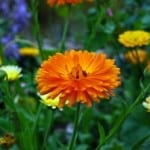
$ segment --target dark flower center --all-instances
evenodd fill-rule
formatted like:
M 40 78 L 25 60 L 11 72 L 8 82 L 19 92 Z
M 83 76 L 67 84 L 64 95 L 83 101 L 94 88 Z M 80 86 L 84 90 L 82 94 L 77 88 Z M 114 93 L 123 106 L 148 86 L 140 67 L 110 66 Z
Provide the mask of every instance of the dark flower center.
M 84 77 L 87 77 L 87 75 L 86 71 L 83 70 L 79 64 L 77 66 L 73 67 L 71 73 L 70 74 L 70 78 L 75 79 L 80 79 Z

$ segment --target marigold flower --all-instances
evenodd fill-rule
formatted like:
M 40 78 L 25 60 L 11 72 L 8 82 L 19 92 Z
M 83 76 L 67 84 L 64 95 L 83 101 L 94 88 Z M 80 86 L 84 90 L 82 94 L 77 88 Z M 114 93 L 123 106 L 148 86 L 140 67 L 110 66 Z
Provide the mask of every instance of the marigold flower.
M 59 95 L 60 96 L 59 107 L 63 107 L 67 101 L 67 105 L 72 106 L 77 102 L 85 103 L 87 106 L 91 106 L 93 101 L 99 102 L 99 98 L 109 98 L 109 96 L 113 95 L 113 91 L 120 83 L 120 77 L 119 79 L 120 69 L 113 63 L 116 62 L 112 59 L 107 59 L 105 54 L 101 53 L 97 54 L 93 52 L 83 51 L 79 51 L 72 50 L 64 52 L 65 54 L 58 53 L 47 60 L 43 62 L 37 73 L 36 79 L 38 86 L 39 91 L 41 95 L 48 94 L 48 98 L 55 98 Z
M 138 49 L 140 50 L 136 50 L 128 51 L 125 55 L 126 60 L 127 60 L 133 64 L 136 64 L 140 62 L 141 63 L 143 63 L 147 60 L 148 56 L 147 52 L 144 51 L 144 50 Z
M 145 31 L 140 30 L 137 30 L 133 31 L 127 31 L 119 35 L 118 41 L 126 47 L 133 47 L 147 45 L 150 43 L 150 33 L 149 33 Z
M 37 48 L 33 47 L 24 47 L 20 49 L 19 52 L 21 56 L 35 56 L 39 55 L 39 50 Z
M 150 96 L 148 96 L 144 102 L 141 104 L 145 107 L 143 108 L 146 108 L 149 113 L 150 111 Z
M 55 99 L 54 97 L 54 99 L 48 98 L 48 94 L 44 95 L 39 95 L 41 99 L 41 102 L 46 105 L 52 107 L 54 109 L 58 107 L 59 101 L 60 100 L 58 95 Z
M 71 4 L 75 4 L 83 2 L 83 0 L 47 0 L 47 2 L 50 6 L 59 5 Z M 86 0 L 89 2 L 91 2 L 91 0 Z
M 21 68 L 17 66 L 9 65 L 5 66 L 0 67 L 0 70 L 6 71 L 4 72 L 8 75 L 7 76 L 8 81 L 13 81 L 18 79 L 22 76 L 21 72 Z
M 8 147 L 15 143 L 16 139 L 15 140 L 14 136 L 9 133 L 6 134 L 2 137 L 0 139 L 0 145 Z
M 150 75 L 150 61 L 148 61 L 144 70 L 144 75 L 149 77 Z

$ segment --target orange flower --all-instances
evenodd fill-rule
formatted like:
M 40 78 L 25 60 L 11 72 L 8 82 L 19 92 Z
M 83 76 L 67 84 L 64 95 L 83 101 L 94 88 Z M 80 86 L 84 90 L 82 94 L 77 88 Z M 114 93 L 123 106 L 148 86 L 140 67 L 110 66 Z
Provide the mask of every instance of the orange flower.
M 58 53 L 47 60 L 43 62 L 43 63 L 37 73 L 36 79 L 40 93 L 41 94 L 48 94 L 48 97 L 55 98 L 60 95 L 59 107 L 63 107 L 65 104 L 71 106 L 78 102 L 84 103 L 88 106 L 91 106 L 93 101 L 99 102 L 99 98 L 109 98 L 109 96 L 113 95 L 113 90 L 120 84 L 120 80 L 119 75 L 121 70 L 115 66 L 113 59 L 107 59 L 105 54 L 101 53 L 97 54 L 93 52 L 83 51 L 79 51 L 71 50 L 65 52 L 65 54 Z
M 59 5 L 71 4 L 75 4 L 83 2 L 83 0 L 47 0 L 47 2 L 50 6 Z M 86 0 L 88 1 L 90 0 Z
M 146 61 L 148 57 L 148 56 L 147 52 L 141 49 L 137 49 L 139 50 L 134 50 L 128 51 L 125 55 L 126 60 L 127 60 L 132 63 L 135 64 L 142 63 L 146 62 Z

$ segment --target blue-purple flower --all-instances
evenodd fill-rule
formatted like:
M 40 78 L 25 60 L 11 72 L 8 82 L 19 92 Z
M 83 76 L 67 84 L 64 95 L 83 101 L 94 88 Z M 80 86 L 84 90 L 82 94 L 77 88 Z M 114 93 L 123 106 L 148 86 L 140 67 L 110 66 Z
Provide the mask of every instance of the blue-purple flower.
M 0 18 L 2 18 L 3 22 L 2 27 L 4 27 L 4 31 L 0 36 L 0 41 L 3 46 L 5 49 L 5 53 L 8 58 L 13 58 L 17 59 L 19 58 L 19 54 L 18 49 L 19 51 L 19 47 L 16 42 L 15 44 L 14 41 L 16 34 L 17 36 L 28 26 L 31 15 L 28 9 L 27 5 L 26 0 L 3 0 L 5 1 L 0 1 Z

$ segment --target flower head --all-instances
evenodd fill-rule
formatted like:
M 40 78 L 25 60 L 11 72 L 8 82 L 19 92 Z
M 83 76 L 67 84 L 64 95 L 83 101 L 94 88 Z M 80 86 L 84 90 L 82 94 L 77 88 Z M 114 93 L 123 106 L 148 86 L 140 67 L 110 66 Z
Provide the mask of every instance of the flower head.
M 18 53 L 19 48 L 17 44 L 15 43 L 11 43 L 13 44 L 10 44 L 6 47 L 5 52 L 4 52 L 7 58 L 10 59 L 14 59 L 19 60 L 20 56 L 19 51 Z
M 146 62 L 146 61 L 148 57 L 147 51 L 146 53 L 144 50 L 138 49 L 140 50 L 136 50 L 128 51 L 125 55 L 126 60 L 127 60 L 133 64 L 143 63 Z
M 0 145 L 3 146 L 9 147 L 10 146 L 14 144 L 16 140 L 12 134 L 8 133 L 6 134 L 2 137 L 0 139 Z
M 99 98 L 109 98 L 109 96 L 113 95 L 113 91 L 120 83 L 120 77 L 119 79 L 120 70 L 116 66 L 113 59 L 108 59 L 104 53 L 97 54 L 93 52 L 69 50 L 64 53 L 65 54 L 58 53 L 47 60 L 43 62 L 37 73 L 36 79 L 38 86 L 39 91 L 41 95 L 48 94 L 48 98 L 55 98 L 59 95 L 60 96 L 59 107 L 63 107 L 67 101 L 67 105 L 72 106 L 77 102 L 85 103 L 87 106 L 91 106 L 93 101 L 99 102 Z
M 17 66 L 9 65 L 5 66 L 0 67 L 0 71 L 1 70 L 5 71 L 7 75 L 8 81 L 13 81 L 18 79 L 22 76 L 21 72 L 21 68 Z
M 143 108 L 146 108 L 149 113 L 150 111 L 150 96 L 148 96 L 144 102 L 141 104 L 145 107 Z
M 118 41 L 126 47 L 133 47 L 147 45 L 150 43 L 150 33 L 149 33 L 145 31 L 139 30 L 135 30 L 137 31 L 127 31 L 119 35 L 119 37 Z
M 54 97 L 54 99 L 48 98 L 48 94 L 44 95 L 39 95 L 41 99 L 41 102 L 47 106 L 49 106 L 53 108 L 54 109 L 58 107 L 59 101 L 60 100 L 58 95 L 55 99 Z
M 39 50 L 37 48 L 31 47 L 23 47 L 25 48 L 20 48 L 19 52 L 21 56 L 35 56 L 39 55 Z
M 148 61 L 144 70 L 144 75 L 149 77 L 150 75 L 150 61 Z
M 47 0 L 47 2 L 50 6 L 59 5 L 71 4 L 75 4 L 83 2 L 83 0 Z M 90 0 L 86 0 L 88 1 Z

